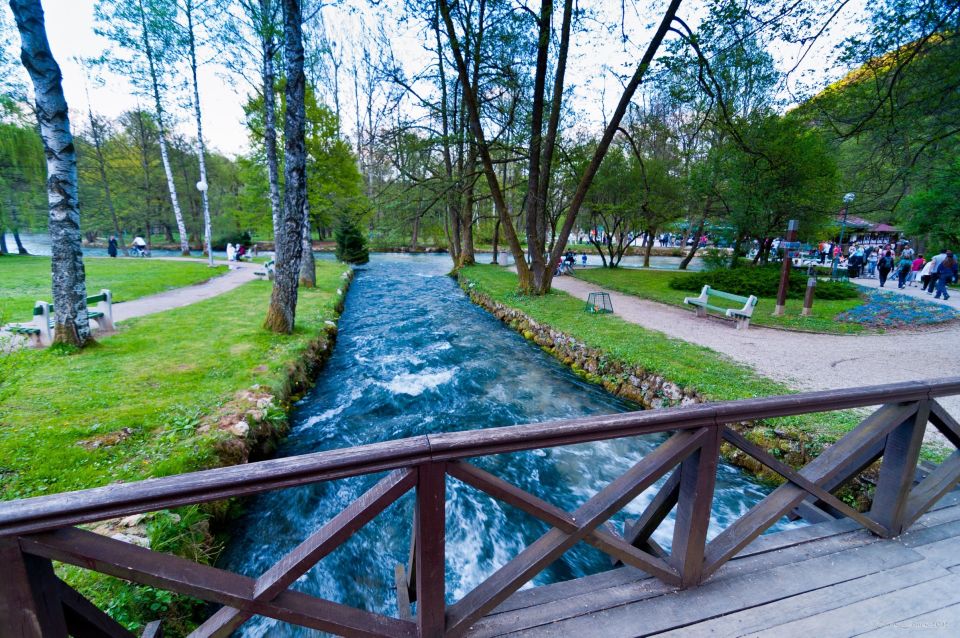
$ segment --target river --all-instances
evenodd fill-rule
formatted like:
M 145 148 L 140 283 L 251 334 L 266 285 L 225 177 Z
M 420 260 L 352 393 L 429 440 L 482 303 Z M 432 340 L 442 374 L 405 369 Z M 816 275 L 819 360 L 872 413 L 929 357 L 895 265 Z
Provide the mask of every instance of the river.
M 638 408 L 580 380 L 564 366 L 470 302 L 447 273 L 451 264 L 445 256 L 376 255 L 368 266 L 359 269 L 348 298 L 335 351 L 313 389 L 294 407 L 291 432 L 279 451 L 281 457 L 436 432 L 463 430 L 633 410 Z M 382 474 L 284 490 L 256 497 L 233 526 L 230 543 L 220 564 L 229 569 L 256 577 L 381 478 Z M 297 582 L 296 589 L 373 611 L 396 614 L 393 567 L 406 561 L 411 530 L 413 493 L 402 498 Z M 446 582 L 449 600 L 457 600 L 545 531 L 545 525 L 448 477 Z M 476 459 L 477 465 L 571 511 L 646 455 L 663 437 L 645 437 L 602 442 Z M 766 493 L 736 469 L 721 465 L 710 534 L 714 536 Z M 534 580 L 535 584 L 554 582 L 610 569 L 609 557 L 580 543 Z M 238 633 L 243 636 L 313 636 L 318 634 L 256 617 Z M 651 488 L 632 503 L 613 520 L 638 515 L 655 492 Z M 653 538 L 669 547 L 672 522 L 667 521 Z

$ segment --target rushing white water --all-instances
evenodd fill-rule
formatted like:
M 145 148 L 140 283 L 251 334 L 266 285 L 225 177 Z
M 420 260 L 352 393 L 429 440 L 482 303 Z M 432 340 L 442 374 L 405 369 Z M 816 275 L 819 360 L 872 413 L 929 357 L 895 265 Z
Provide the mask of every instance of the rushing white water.
M 315 388 L 296 406 L 291 433 L 279 452 L 286 456 L 436 432 L 483 428 L 638 409 L 577 378 L 565 367 L 473 304 L 446 274 L 451 264 L 446 256 L 379 255 L 356 275 L 341 322 L 338 344 Z M 234 526 L 231 544 L 222 561 L 225 567 L 254 576 L 261 573 L 380 479 L 380 474 L 285 490 L 257 497 Z M 369 610 L 395 615 L 394 565 L 407 562 L 414 499 L 408 494 L 321 562 L 294 585 L 296 589 Z M 451 603 L 465 594 L 547 530 L 544 524 L 451 478 L 447 482 L 447 594 Z M 626 471 L 665 438 L 656 436 L 608 441 L 475 459 L 477 465 L 570 511 Z M 765 494 L 736 468 L 720 466 L 710 536 L 715 535 Z M 533 585 L 554 582 L 610 569 L 609 557 L 580 543 L 533 580 Z M 244 636 L 311 636 L 319 634 L 256 617 L 239 632 Z M 641 512 L 656 492 L 653 488 L 638 497 L 613 519 L 618 523 Z M 669 547 L 673 522 L 668 519 L 653 538 Z

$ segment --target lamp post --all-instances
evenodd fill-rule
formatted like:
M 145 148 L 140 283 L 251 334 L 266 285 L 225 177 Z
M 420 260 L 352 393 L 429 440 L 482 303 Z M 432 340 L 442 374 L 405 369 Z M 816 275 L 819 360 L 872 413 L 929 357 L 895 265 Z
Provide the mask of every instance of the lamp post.
M 844 195 L 843 200 L 844 205 L 842 215 L 841 231 L 839 241 L 839 247 L 842 253 L 843 242 L 849 206 L 855 200 L 855 194 L 851 192 Z M 839 254 L 835 251 L 832 261 L 832 268 L 831 279 L 836 281 L 839 262 Z
M 204 221 L 204 233 L 205 245 L 208 256 L 208 264 L 210 267 L 214 267 L 214 260 L 212 252 L 212 234 L 209 214 L 206 214 Z M 197 182 L 196 186 L 200 193 L 206 208 L 208 184 L 203 179 Z

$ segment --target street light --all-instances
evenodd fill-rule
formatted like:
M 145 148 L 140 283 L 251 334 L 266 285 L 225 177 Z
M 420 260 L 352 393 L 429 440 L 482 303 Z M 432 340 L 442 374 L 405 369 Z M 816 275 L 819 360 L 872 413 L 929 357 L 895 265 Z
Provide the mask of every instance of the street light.
M 205 238 L 206 250 L 208 254 L 208 265 L 212 268 L 214 265 L 214 260 L 212 252 L 212 240 L 211 227 L 209 215 L 205 215 Z M 208 188 L 208 184 L 202 179 L 196 183 L 196 187 L 201 194 L 202 198 L 206 204 L 206 195 Z
M 850 192 L 844 195 L 843 200 L 844 205 L 842 215 L 842 222 L 839 243 L 840 253 L 843 249 L 843 242 L 849 206 L 855 200 L 855 193 Z M 835 250 L 832 262 L 832 270 L 831 279 L 836 281 L 840 254 Z

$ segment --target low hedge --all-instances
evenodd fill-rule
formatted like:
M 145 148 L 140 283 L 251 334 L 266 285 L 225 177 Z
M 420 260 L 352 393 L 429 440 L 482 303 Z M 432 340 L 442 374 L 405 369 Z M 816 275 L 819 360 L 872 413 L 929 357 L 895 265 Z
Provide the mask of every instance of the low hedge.
M 672 278 L 668 284 L 671 289 L 695 292 L 699 292 L 704 285 L 734 294 L 745 296 L 754 295 L 758 297 L 775 297 L 778 291 L 781 271 L 778 265 L 762 266 L 706 271 L 687 276 Z M 855 286 L 845 282 L 819 281 L 816 288 L 816 298 L 821 299 L 839 300 L 857 298 L 860 293 Z M 803 298 L 806 288 L 807 277 L 797 273 L 792 273 L 787 297 L 796 299 Z

